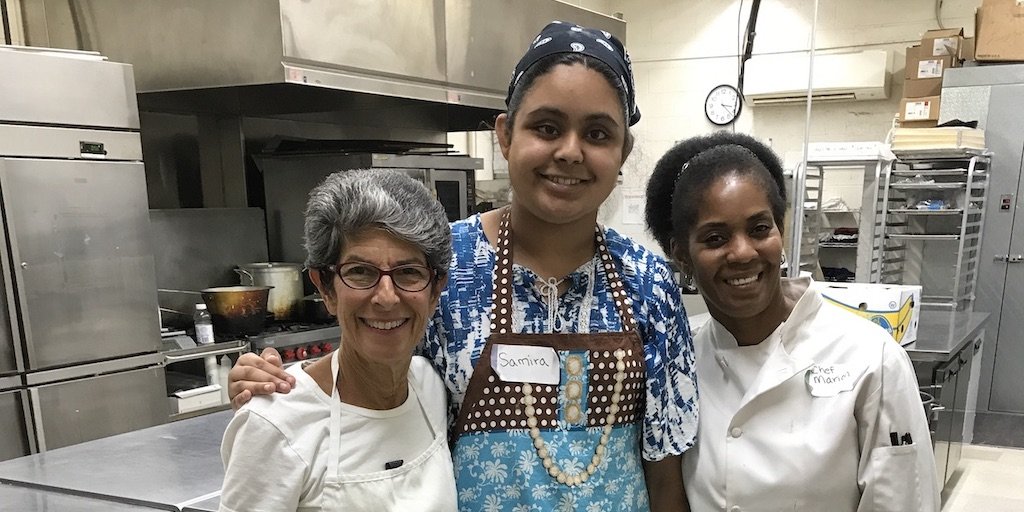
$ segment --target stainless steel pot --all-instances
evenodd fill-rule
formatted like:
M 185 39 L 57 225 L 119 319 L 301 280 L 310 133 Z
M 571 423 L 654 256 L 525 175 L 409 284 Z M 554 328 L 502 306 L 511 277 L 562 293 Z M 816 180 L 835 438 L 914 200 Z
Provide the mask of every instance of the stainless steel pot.
M 291 263 L 265 262 L 240 265 L 235 271 L 239 274 L 241 284 L 249 284 L 253 286 L 271 286 L 267 307 L 268 311 L 273 314 L 275 320 L 296 320 L 302 313 L 301 304 L 304 293 L 302 275 L 302 265 Z
M 314 323 L 321 324 L 332 323 L 337 319 L 328 311 L 325 301 L 318 292 L 303 297 L 304 321 Z

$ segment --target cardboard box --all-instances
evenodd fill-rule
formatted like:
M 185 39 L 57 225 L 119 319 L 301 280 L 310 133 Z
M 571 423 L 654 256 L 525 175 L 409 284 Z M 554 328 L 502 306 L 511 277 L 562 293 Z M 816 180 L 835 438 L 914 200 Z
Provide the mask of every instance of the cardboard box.
M 929 120 L 925 121 L 913 121 L 901 122 L 900 125 L 901 128 L 936 128 L 938 124 L 937 120 Z
M 854 283 L 813 282 L 812 286 L 820 292 L 829 303 L 870 320 L 884 328 L 903 346 L 916 340 L 921 306 L 921 286 Z
M 939 29 L 926 31 L 922 37 L 921 41 L 921 45 L 924 51 L 923 56 L 951 56 L 958 61 L 961 55 L 961 47 L 964 39 L 962 28 L 951 28 L 947 29 Z
M 937 78 L 915 79 L 907 79 L 904 81 L 903 98 L 921 98 L 935 96 L 940 96 L 942 85 L 942 77 Z
M 940 95 L 918 98 L 902 98 L 900 105 L 900 114 L 901 126 L 910 127 L 905 122 L 930 121 L 937 122 L 941 105 Z
M 957 61 L 955 57 L 950 55 L 936 56 L 930 55 L 926 47 L 919 45 L 918 46 L 908 47 L 906 54 L 905 79 L 916 79 L 937 78 L 941 77 L 945 69 L 952 67 L 956 67 Z
M 1024 61 L 1024 2 L 1017 0 L 984 0 L 983 4 L 976 12 L 976 24 L 975 59 L 979 61 Z
M 964 61 L 975 61 L 975 41 L 976 41 L 974 37 L 968 37 L 970 38 L 965 38 L 961 47 L 961 60 Z

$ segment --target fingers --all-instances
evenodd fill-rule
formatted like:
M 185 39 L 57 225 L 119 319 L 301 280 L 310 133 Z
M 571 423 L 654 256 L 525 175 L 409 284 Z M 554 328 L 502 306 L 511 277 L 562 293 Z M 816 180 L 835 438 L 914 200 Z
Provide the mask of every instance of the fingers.
M 291 390 L 295 382 L 294 377 L 286 372 L 282 367 L 280 357 L 274 349 L 267 349 L 259 356 L 251 353 L 243 354 L 229 372 L 228 394 L 232 402 L 232 406 L 237 408 L 250 400 L 252 396 L 270 394 L 275 392 L 286 393 Z
M 260 357 L 265 361 L 279 368 L 283 368 L 283 363 L 280 355 L 277 350 L 271 347 L 267 347 L 261 352 Z
M 237 393 L 231 400 L 232 409 L 237 411 L 239 409 L 252 398 L 251 392 L 247 390 L 243 390 Z

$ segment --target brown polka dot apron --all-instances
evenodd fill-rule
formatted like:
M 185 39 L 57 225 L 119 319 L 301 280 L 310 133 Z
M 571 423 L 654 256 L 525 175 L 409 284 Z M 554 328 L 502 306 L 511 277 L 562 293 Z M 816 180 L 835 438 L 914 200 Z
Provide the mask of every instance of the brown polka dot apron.
M 639 423 L 643 417 L 646 375 L 643 349 L 628 298 L 600 227 L 595 227 L 595 243 L 604 275 L 625 331 L 592 333 L 518 334 L 513 331 L 513 275 L 510 212 L 506 207 L 500 223 L 495 257 L 490 334 L 475 366 L 451 437 L 460 510 L 609 510 L 649 510 L 641 460 Z M 543 377 L 520 373 L 524 367 L 544 373 Z

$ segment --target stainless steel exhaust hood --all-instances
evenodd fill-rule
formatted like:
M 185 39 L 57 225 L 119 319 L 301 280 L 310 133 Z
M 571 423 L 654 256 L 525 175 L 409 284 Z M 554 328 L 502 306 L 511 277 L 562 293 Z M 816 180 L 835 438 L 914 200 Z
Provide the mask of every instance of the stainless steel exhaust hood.
M 65 3 L 46 2 L 43 15 L 25 18 L 45 21 L 43 27 L 26 26 L 28 44 L 99 51 L 113 60 L 133 64 L 141 110 L 172 112 L 199 112 L 234 115 L 281 115 L 380 107 L 388 98 L 430 103 L 445 107 L 452 128 L 502 111 L 508 74 L 533 35 L 550 20 L 561 19 L 598 27 L 625 39 L 625 22 L 554 0 L 151 0 L 71 0 Z

